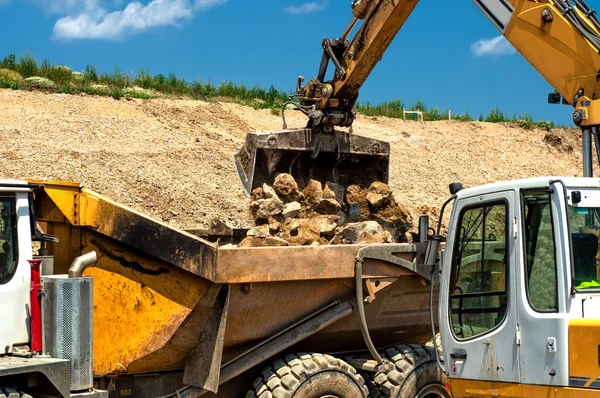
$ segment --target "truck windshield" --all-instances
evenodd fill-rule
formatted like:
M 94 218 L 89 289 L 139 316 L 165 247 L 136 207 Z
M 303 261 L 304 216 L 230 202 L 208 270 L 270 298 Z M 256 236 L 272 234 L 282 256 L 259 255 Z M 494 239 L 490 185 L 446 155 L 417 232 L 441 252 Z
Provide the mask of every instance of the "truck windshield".
M 572 243 L 573 253 L 575 289 L 579 290 L 600 289 L 599 276 L 600 255 L 598 251 L 600 231 L 600 206 L 596 207 L 592 201 L 588 200 L 590 197 L 588 192 L 580 192 L 585 199 L 576 205 L 570 203 L 568 207 L 568 212 L 570 219 L 570 235 Z M 600 192 L 594 194 L 600 199 Z M 573 191 L 570 196 L 573 197 Z

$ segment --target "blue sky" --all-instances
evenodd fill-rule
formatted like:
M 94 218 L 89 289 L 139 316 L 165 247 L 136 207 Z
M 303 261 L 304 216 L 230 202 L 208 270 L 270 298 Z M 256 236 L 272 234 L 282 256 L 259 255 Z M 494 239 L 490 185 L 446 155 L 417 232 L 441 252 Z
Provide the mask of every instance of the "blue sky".
M 218 82 L 225 80 L 268 87 L 270 83 L 283 90 L 293 89 L 298 74 L 309 78 L 315 76 L 321 56 L 321 39 L 338 37 L 351 17 L 350 0 L 280 1 L 213 0 L 0 0 L 0 57 L 12 52 L 20 54 L 28 50 L 39 60 L 46 58 L 53 63 L 71 66 L 75 70 L 82 70 L 88 63 L 95 64 L 99 71 L 112 71 L 116 64 L 128 72 L 143 66 L 155 74 L 173 72 L 187 80 L 203 79 Z M 507 114 L 530 112 L 535 118 L 570 124 L 572 108 L 562 105 L 547 105 L 547 93 L 553 89 L 511 46 L 498 39 L 498 32 L 469 0 L 453 1 L 425 0 L 420 2 L 361 90 L 360 100 L 374 102 L 397 98 L 409 103 L 420 99 L 428 105 L 460 112 L 469 111 L 475 118 L 481 112 L 486 113 L 497 105 Z

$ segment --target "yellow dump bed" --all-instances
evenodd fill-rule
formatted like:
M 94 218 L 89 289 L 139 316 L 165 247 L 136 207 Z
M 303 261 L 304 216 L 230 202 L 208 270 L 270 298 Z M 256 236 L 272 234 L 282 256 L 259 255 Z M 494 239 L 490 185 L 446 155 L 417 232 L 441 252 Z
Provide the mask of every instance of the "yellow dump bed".
M 100 376 L 115 373 L 134 373 L 183 368 L 188 354 L 197 344 L 204 326 L 209 318 L 221 286 L 229 286 L 227 322 L 223 345 L 223 363 L 251 346 L 339 299 L 354 295 L 355 259 L 363 245 L 335 245 L 312 247 L 277 247 L 241 248 L 230 245 L 223 247 L 167 225 L 117 203 L 75 183 L 30 180 L 45 187 L 35 194 L 36 218 L 45 232 L 57 236 L 61 241 L 48 247 L 54 257 L 54 273 L 65 273 L 74 257 L 93 250 L 98 253 L 98 263 L 83 273 L 94 277 L 94 374 Z M 425 274 L 415 265 L 424 248 L 417 244 L 387 245 L 364 262 L 364 278 L 371 281 L 377 300 L 367 307 L 367 317 L 375 341 L 379 346 L 408 340 L 415 342 L 426 340 L 428 335 L 428 287 Z M 320 346 L 327 350 L 364 348 L 358 318 L 353 315 L 332 325 L 311 338 L 312 350 Z M 332 338 L 333 334 L 344 334 L 344 339 Z

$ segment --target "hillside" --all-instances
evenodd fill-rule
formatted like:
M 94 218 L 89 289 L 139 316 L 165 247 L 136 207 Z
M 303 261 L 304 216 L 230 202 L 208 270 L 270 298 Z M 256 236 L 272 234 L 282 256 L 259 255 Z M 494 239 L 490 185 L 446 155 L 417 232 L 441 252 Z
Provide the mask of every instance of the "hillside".
M 247 132 L 281 128 L 281 119 L 269 110 L 257 110 L 232 103 L 158 99 L 146 100 L 43 93 L 1 89 L 0 94 L 0 178 L 34 178 L 78 181 L 89 188 L 174 226 L 188 229 L 206 227 L 216 216 L 232 226 L 249 226 L 248 202 L 241 190 L 231 156 L 240 147 Z M 367 117 L 359 115 L 354 125 L 354 133 L 391 142 L 390 185 L 399 201 L 409 209 L 415 218 L 424 213 L 436 216 L 439 207 L 448 196 L 448 183 L 460 180 L 466 187 L 501 180 L 542 175 L 581 175 L 580 134 L 577 130 L 530 130 L 514 125 L 499 123 L 444 121 L 421 123 L 381 117 Z M 289 111 L 286 115 L 289 127 L 303 127 L 305 119 Z

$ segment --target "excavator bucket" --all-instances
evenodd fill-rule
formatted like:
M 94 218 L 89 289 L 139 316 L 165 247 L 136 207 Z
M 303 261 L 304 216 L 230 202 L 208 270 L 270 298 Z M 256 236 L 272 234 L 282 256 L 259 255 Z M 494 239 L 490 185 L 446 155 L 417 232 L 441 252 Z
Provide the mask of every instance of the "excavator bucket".
M 296 129 L 249 133 L 242 148 L 234 156 L 236 167 L 246 195 L 250 196 L 252 190 L 265 183 L 271 185 L 278 173 L 289 173 L 295 178 L 300 188 L 304 187 L 311 178 L 323 183 L 330 181 L 347 186 L 354 184 L 369 186 L 372 181 L 388 182 L 390 148 L 389 143 L 339 131 L 329 133 L 317 132 L 313 129 L 304 129 Z

